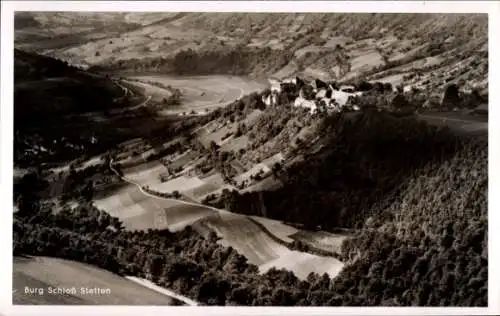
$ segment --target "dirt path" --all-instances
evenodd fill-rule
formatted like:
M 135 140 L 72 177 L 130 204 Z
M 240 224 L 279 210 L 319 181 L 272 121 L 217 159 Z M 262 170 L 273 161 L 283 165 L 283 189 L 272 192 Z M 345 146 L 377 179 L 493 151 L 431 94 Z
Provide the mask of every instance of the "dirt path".
M 441 120 L 444 122 L 450 121 L 454 122 L 458 122 L 466 124 L 485 123 L 483 122 L 482 122 L 471 120 L 466 120 L 462 119 L 452 118 L 441 116 L 426 115 L 418 114 L 419 117 L 425 119 Z
M 171 198 L 168 198 L 149 193 L 145 190 L 141 184 L 134 181 L 130 179 L 120 175 L 118 171 L 113 167 L 113 159 L 110 160 L 109 168 L 124 181 L 131 184 L 135 185 L 140 191 L 143 194 L 149 197 L 162 200 L 179 202 L 179 203 L 193 206 L 202 207 L 222 213 L 228 214 L 231 213 L 227 211 L 222 209 L 218 209 L 213 207 L 197 203 L 189 202 L 183 200 Z
M 170 201 L 174 201 L 182 204 L 205 208 L 214 211 L 218 212 L 222 215 L 223 214 L 235 216 L 240 216 L 248 219 L 253 223 L 259 227 L 266 235 L 279 244 L 280 244 L 292 251 L 295 251 L 289 247 L 291 247 L 291 243 L 286 241 L 282 239 L 278 236 L 274 234 L 263 225 L 251 217 L 245 215 L 234 213 L 221 209 L 194 202 L 190 202 L 178 199 L 162 197 L 148 192 L 144 190 L 142 185 L 132 180 L 120 175 L 116 169 L 112 166 L 113 159 L 110 160 L 109 168 L 123 180 L 129 183 L 135 185 L 139 189 L 141 193 L 149 197 Z M 328 257 L 339 258 L 339 256 L 337 253 L 317 248 L 310 246 L 310 253 L 315 255 Z
M 197 302 L 186 297 L 178 294 L 172 291 L 162 287 L 156 285 L 152 282 L 148 280 L 136 277 L 130 276 L 126 276 L 126 280 L 127 279 L 155 291 L 167 296 L 171 297 L 183 302 L 187 305 L 191 306 L 195 306 L 199 305 Z
M 469 135 L 483 135 L 488 133 L 488 122 L 473 119 L 471 120 L 444 116 L 434 115 L 418 114 L 417 117 L 422 120 L 430 124 L 435 125 L 442 125 L 447 126 L 451 129 L 458 133 L 461 133 Z

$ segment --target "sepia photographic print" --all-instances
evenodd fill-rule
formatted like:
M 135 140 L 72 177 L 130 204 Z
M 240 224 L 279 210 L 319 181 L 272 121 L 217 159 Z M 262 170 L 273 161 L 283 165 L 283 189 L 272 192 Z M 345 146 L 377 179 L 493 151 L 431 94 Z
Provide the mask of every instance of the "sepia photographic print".
M 8 200 L 1 199 L 8 223 L 11 269 L 13 307 L 32 305 L 196 306 L 200 309 L 211 307 L 329 307 L 327 314 L 339 307 L 481 307 L 485 315 L 489 302 L 488 201 L 489 17 L 486 8 L 479 12 L 348 12 L 309 7 L 293 11 L 295 3 L 282 12 L 255 9 L 243 11 L 194 4 L 181 10 L 181 1 L 163 10 L 127 10 L 119 5 L 105 12 L 98 8 L 99 3 L 89 3 L 84 11 L 60 4 L 61 10 L 46 4 L 45 9 L 23 10 L 20 4 L 12 14 L 12 87 L 1 91 L 12 95 L 12 156 L 2 163 L 10 164 Z

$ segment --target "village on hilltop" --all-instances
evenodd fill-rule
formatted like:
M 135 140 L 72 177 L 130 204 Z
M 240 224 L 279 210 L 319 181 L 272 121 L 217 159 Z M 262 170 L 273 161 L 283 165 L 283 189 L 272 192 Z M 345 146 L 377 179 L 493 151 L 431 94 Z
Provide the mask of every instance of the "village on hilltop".
M 378 82 L 372 83 L 361 81 L 356 84 L 339 84 L 334 81 L 328 83 L 317 78 L 309 82 L 297 76 L 295 77 L 281 80 L 273 78 L 268 79 L 270 87 L 262 93 L 262 102 L 268 106 L 280 104 L 280 95 L 285 94 L 294 107 L 300 107 L 309 109 L 311 114 L 324 112 L 333 113 L 338 113 L 346 111 L 359 111 L 370 103 L 369 107 L 375 106 L 379 109 L 413 112 L 422 109 L 436 109 L 457 111 L 461 108 L 475 108 L 484 104 L 485 100 L 476 89 L 472 89 L 462 80 L 456 83 L 449 83 L 445 88 L 441 97 L 437 100 L 425 94 L 425 89 L 413 86 L 404 86 L 400 85 L 395 87 L 391 84 Z M 377 97 L 377 102 L 372 102 L 367 96 L 374 96 L 373 92 L 379 95 L 384 95 L 384 101 Z

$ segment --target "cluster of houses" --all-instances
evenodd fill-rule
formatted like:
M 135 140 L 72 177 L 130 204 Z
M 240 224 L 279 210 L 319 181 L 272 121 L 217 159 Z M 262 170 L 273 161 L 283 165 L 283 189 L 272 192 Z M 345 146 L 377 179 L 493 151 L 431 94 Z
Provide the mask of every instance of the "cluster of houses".
M 277 105 L 280 93 L 284 92 L 296 96 L 292 106 L 299 107 L 308 108 L 311 114 L 317 113 L 318 111 L 323 110 L 334 112 L 340 112 L 347 109 L 356 111 L 360 109 L 357 105 L 349 106 L 349 99 L 355 97 L 361 96 L 364 92 L 356 92 L 354 86 L 344 86 L 338 87 L 320 80 L 316 79 L 310 82 L 306 82 L 298 77 L 285 80 L 269 79 L 270 87 L 270 91 L 262 96 L 262 100 L 267 106 Z

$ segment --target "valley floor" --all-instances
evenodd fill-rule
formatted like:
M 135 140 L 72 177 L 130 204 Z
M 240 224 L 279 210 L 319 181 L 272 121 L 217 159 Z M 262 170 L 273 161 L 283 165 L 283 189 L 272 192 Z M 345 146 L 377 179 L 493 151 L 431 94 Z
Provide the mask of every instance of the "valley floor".
M 175 89 L 180 89 L 182 96 L 180 106 L 167 106 L 158 113 L 165 115 L 188 113 L 203 114 L 212 110 L 218 107 L 222 107 L 250 93 L 263 90 L 267 86 L 267 82 L 263 81 L 258 81 L 246 78 L 234 76 L 213 75 L 205 76 L 172 76 L 164 75 L 150 74 L 146 75 L 129 76 L 127 83 L 139 86 L 145 90 L 145 93 L 151 95 L 153 101 L 162 102 L 163 98 L 168 98 L 171 94 L 170 90 L 164 88 L 169 86 Z

